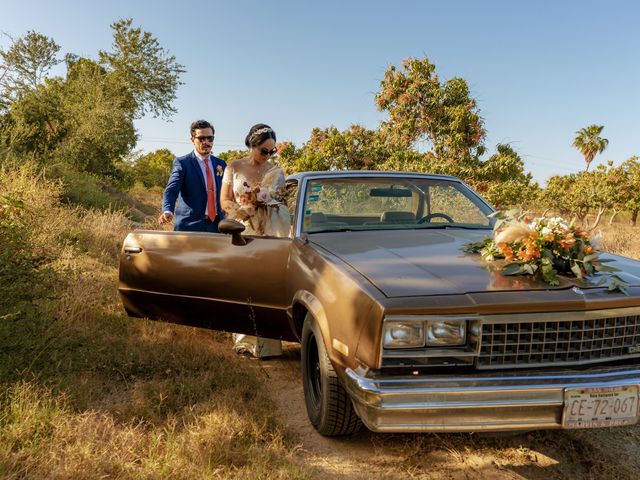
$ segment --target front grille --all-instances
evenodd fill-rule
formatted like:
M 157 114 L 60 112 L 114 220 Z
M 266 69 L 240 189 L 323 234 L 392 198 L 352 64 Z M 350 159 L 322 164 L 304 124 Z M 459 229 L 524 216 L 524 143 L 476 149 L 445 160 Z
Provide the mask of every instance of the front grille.
M 622 358 L 636 357 L 640 356 L 640 315 L 631 316 L 615 316 L 604 318 L 566 320 L 522 321 L 509 323 L 502 321 L 494 323 L 484 321 L 482 325 L 481 344 L 477 364 L 479 369 L 529 367 L 534 366 L 571 365 L 610 361 Z

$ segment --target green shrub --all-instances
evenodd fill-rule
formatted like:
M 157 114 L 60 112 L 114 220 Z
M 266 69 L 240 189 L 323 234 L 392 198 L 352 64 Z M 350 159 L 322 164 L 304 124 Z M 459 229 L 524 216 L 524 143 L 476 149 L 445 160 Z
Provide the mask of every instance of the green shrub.
M 82 206 L 86 208 L 106 209 L 113 205 L 115 199 L 104 190 L 104 181 L 94 175 L 84 172 L 80 172 L 68 166 L 62 164 L 58 164 L 48 169 L 47 174 L 49 177 L 60 181 L 62 185 L 62 189 L 61 200 L 76 205 Z

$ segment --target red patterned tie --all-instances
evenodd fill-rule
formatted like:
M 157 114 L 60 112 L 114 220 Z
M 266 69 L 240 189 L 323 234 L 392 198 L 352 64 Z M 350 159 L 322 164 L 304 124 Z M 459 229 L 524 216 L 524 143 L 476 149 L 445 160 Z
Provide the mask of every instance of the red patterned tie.
M 206 174 L 207 198 L 208 218 L 213 222 L 216 217 L 215 192 L 215 184 L 211 169 L 209 165 L 209 159 L 205 159 Z

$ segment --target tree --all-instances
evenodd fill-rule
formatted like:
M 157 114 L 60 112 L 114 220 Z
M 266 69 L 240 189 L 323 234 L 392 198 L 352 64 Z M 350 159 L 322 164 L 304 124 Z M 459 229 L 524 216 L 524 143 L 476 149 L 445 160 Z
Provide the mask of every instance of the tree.
M 166 117 L 175 111 L 172 105 L 179 83 L 179 75 L 184 71 L 173 56 L 169 56 L 150 33 L 131 26 L 132 21 L 128 19 L 114 23 L 114 52 L 99 52 L 100 62 L 70 54 L 65 56 L 67 69 L 65 77 L 43 78 L 47 61 L 22 61 L 33 67 L 19 71 L 36 73 L 23 75 L 33 83 L 23 82 L 25 88 L 13 98 L 4 113 L 0 115 L 0 152 L 4 157 L 31 158 L 45 164 L 63 162 L 81 172 L 88 172 L 120 179 L 123 172 L 118 166 L 135 145 L 137 137 L 133 121 L 148 112 Z M 56 52 L 58 48 L 54 41 L 30 31 L 27 36 L 15 41 L 9 52 L 23 52 L 19 45 L 40 45 Z
M 223 160 L 228 164 L 236 160 L 247 156 L 249 152 L 245 149 L 243 150 L 229 150 L 216 155 Z M 280 145 L 278 145 L 278 150 L 280 150 Z
M 401 71 L 392 65 L 386 72 L 375 100 L 379 110 L 387 110 L 390 118 L 383 126 L 383 130 L 390 142 L 406 146 L 414 146 L 417 142 L 425 140 L 432 144 L 435 155 L 441 159 L 447 158 L 458 163 L 464 163 L 476 158 L 484 152 L 483 142 L 486 135 L 476 102 L 470 95 L 468 85 L 464 79 L 457 77 L 441 83 L 435 71 L 435 66 L 426 58 L 421 60 L 409 58 L 403 61 Z
M 67 77 L 48 80 L 13 103 L 5 119 L 8 128 L 0 135 L 0 139 L 12 154 L 34 159 L 43 164 L 61 161 L 80 171 L 109 176 L 116 175 L 115 163 L 132 149 L 136 142 L 136 135 L 133 123 L 133 114 L 129 108 L 132 98 L 115 77 L 91 60 L 81 58 L 68 65 Z
M 640 211 L 640 158 L 637 156 L 633 156 L 627 160 L 619 167 L 624 176 L 625 180 L 624 185 L 618 187 L 621 192 L 625 195 L 624 200 L 624 207 L 631 212 L 631 222 L 633 226 L 636 226 L 638 215 Z
M 517 205 L 521 206 L 530 201 L 535 197 L 538 191 L 538 184 L 532 181 L 532 174 L 524 171 L 524 162 L 514 149 L 510 145 L 500 144 L 496 146 L 498 151 L 486 161 L 481 163 L 480 168 L 470 177 L 469 182 L 493 204 L 499 208 Z
M 572 145 L 583 155 L 586 163 L 585 171 L 588 171 L 590 164 L 596 155 L 596 154 L 601 153 L 605 150 L 608 144 L 608 140 L 599 136 L 601 135 L 604 126 L 590 125 L 577 131 Z
M 550 178 L 541 198 L 551 207 L 563 212 L 569 213 L 582 222 L 585 222 L 589 213 L 596 213 L 592 224 L 586 227 L 590 230 L 596 227 L 606 211 L 618 209 L 625 205 L 626 195 L 624 171 L 613 166 L 612 161 L 605 165 L 600 165 L 592 172 L 585 171 L 580 173 L 563 176 L 555 176 Z
M 161 47 L 158 41 L 152 34 L 141 29 L 132 27 L 132 18 L 120 20 L 112 24 L 114 40 L 112 52 L 99 51 L 99 63 L 109 71 L 114 72 L 118 79 L 132 96 L 135 101 L 135 118 L 140 118 L 146 113 L 151 113 L 155 116 L 168 117 L 177 111 L 172 103 L 175 99 L 178 86 L 182 84 L 179 79 L 181 74 L 185 72 L 184 67 L 177 62 L 175 56 L 169 55 L 167 51 Z
M 12 41 L 11 45 L 6 52 L 0 48 L 0 59 L 2 63 L 0 67 L 0 111 L 6 110 L 12 102 L 21 98 L 40 84 L 52 68 L 61 61 L 56 57 L 61 47 L 53 40 L 33 31 L 29 31 L 24 36 Z
M 318 128 L 313 129 L 310 138 L 300 150 L 282 143 L 279 149 L 279 158 L 286 171 L 325 170 L 339 170 L 350 169 L 354 170 L 367 169 L 376 169 L 385 161 L 388 155 L 388 150 L 378 132 L 354 124 L 344 131 L 340 131 L 334 126 L 322 129 Z
M 133 169 L 135 180 L 141 182 L 144 186 L 148 188 L 156 186 L 161 187 L 165 187 L 176 155 L 167 149 L 160 149 L 146 154 L 136 160 Z
M 593 229 L 598 225 L 605 212 L 609 210 L 613 210 L 614 214 L 624 205 L 625 193 L 623 187 L 624 181 L 624 177 L 623 173 L 620 169 L 613 166 L 613 162 L 609 161 L 606 165 L 598 165 L 594 171 L 590 172 L 586 172 L 581 176 L 585 183 L 581 190 L 585 192 L 592 203 L 592 207 L 596 214 L 594 221 L 588 228 Z

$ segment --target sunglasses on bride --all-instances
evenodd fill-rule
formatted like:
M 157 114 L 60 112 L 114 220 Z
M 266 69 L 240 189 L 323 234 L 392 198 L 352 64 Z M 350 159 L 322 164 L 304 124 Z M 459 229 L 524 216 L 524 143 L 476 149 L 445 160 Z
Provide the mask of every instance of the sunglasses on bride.
M 261 148 L 260 151 L 260 153 L 264 156 L 273 156 L 276 152 L 277 154 L 277 148 L 274 148 L 270 150 L 265 148 Z

